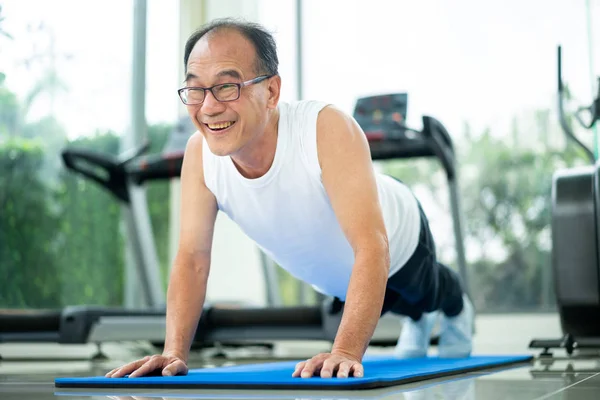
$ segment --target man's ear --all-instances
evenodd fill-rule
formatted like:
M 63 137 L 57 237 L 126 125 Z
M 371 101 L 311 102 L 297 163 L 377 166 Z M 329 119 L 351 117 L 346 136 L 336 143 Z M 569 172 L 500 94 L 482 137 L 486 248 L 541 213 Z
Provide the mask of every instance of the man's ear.
M 268 79 L 269 81 L 268 87 L 269 93 L 268 102 L 267 104 L 268 108 L 272 109 L 276 108 L 279 101 L 281 90 L 281 78 L 278 74 Z

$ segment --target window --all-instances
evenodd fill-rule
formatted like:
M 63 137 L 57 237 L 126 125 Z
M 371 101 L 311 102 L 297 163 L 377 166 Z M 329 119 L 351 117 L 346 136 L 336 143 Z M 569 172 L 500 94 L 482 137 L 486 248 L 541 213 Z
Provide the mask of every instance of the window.
M 363 2 L 306 0 L 304 4 L 304 61 L 305 97 L 332 102 L 351 114 L 357 99 L 368 95 L 403 92 L 408 93 L 408 125 L 420 130 L 422 115 L 430 115 L 442 122 L 453 138 L 457 154 L 468 266 L 468 278 L 477 309 L 488 312 L 554 309 L 552 274 L 550 260 L 550 190 L 553 171 L 564 166 L 587 162 L 570 146 L 565 153 L 566 140 L 559 126 L 556 111 L 556 85 L 557 45 L 562 44 L 564 57 L 564 78 L 579 104 L 590 104 L 596 83 L 589 77 L 600 75 L 600 52 L 592 53 L 594 70 L 590 72 L 590 52 L 598 47 L 600 31 L 587 38 L 585 2 L 567 5 L 563 2 L 505 2 L 483 3 L 472 0 L 448 3 L 442 1 L 410 2 L 375 1 Z M 428 212 L 439 249 L 439 259 L 457 269 L 446 181 L 439 164 L 433 160 L 401 160 L 379 163 L 381 170 L 399 177 L 411 186 Z M 600 7 L 595 3 L 591 11 L 593 21 L 600 19 Z M 592 145 L 592 135 L 582 132 L 584 141 Z
M 28 0 L 3 3 L 0 42 L 1 64 L 0 103 L 0 202 L 3 211 L 0 220 L 0 273 L 4 278 L 0 284 L 0 308 L 58 308 L 69 305 L 88 304 L 118 306 L 134 300 L 125 300 L 126 279 L 125 268 L 125 237 L 122 233 L 122 209 L 115 195 L 94 182 L 66 168 L 60 154 L 67 147 L 83 148 L 111 156 L 121 153 L 123 135 L 130 129 L 133 22 L 133 1 L 92 3 L 66 0 L 49 2 Z M 148 135 L 153 141 L 152 151 L 158 151 L 176 118 L 177 108 L 177 9 L 168 1 L 151 1 L 148 6 L 147 97 Z M 168 233 L 163 234 L 168 218 L 168 189 L 161 182 L 148 187 L 149 209 L 160 240 L 157 248 L 164 271 L 168 260 Z

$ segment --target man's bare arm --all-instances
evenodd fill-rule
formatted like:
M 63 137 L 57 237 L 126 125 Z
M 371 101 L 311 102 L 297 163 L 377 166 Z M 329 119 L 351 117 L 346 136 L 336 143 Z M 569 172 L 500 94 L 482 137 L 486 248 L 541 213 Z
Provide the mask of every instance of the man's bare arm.
M 177 357 L 187 361 L 191 344 L 193 340 L 204 303 L 210 266 L 213 235 L 217 209 L 216 200 L 205 184 L 203 166 L 202 147 L 203 137 L 197 132 L 188 142 L 182 168 L 181 179 L 181 206 L 179 246 L 174 260 L 167 293 L 167 325 L 164 354 Z
M 187 363 L 190 348 L 198 323 L 204 303 L 210 264 L 213 233 L 217 210 L 215 198 L 205 185 L 202 158 L 202 136 L 197 133 L 190 138 L 186 147 L 181 174 L 181 219 L 179 245 L 171 273 L 167 295 L 166 332 L 165 346 L 162 355 L 148 356 L 109 371 L 105 377 L 122 377 L 128 375 L 132 377 L 143 376 L 160 369 L 163 375 L 185 374 L 188 370 Z
M 339 222 L 354 251 L 355 261 L 347 293 L 344 314 L 331 352 L 361 360 L 372 336 L 380 316 L 389 269 L 389 249 L 387 235 L 380 206 L 369 146 L 364 134 L 354 120 L 332 107 L 326 107 L 319 115 L 317 141 L 323 182 Z

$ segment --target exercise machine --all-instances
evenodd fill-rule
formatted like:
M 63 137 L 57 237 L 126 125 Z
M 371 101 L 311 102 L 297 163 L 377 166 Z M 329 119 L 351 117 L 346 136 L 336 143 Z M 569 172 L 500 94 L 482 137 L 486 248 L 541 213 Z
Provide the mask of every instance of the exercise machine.
M 354 118 L 364 131 L 369 143 L 373 160 L 407 159 L 416 158 L 437 158 L 444 170 L 447 178 L 454 234 L 458 268 L 465 290 L 469 294 L 467 266 L 464 247 L 463 223 L 462 211 L 460 203 L 456 157 L 452 139 L 444 126 L 436 118 L 426 115 L 422 116 L 422 130 L 416 130 L 407 126 L 406 121 L 408 105 L 408 93 L 394 93 L 384 95 L 364 97 L 357 101 L 354 112 Z
M 49 342 L 68 344 L 102 343 L 120 341 L 146 341 L 160 345 L 164 340 L 166 327 L 164 302 L 157 258 L 146 205 L 136 193 L 140 185 L 153 180 L 176 178 L 180 175 L 185 145 L 193 129 L 187 119 L 181 120 L 172 133 L 161 154 L 144 155 L 150 145 L 146 143 L 133 151 L 115 157 L 84 149 L 70 148 L 63 151 L 63 160 L 67 168 L 97 183 L 125 205 L 127 230 L 134 249 L 133 253 L 143 295 L 148 306 L 143 309 L 132 309 L 80 306 L 72 306 L 59 310 L 37 310 L 18 313 L 0 313 L 0 342 Z M 216 345 L 247 344 L 291 340 L 316 340 L 333 341 L 341 318 L 341 313 L 334 299 L 327 298 L 315 306 L 281 307 L 205 306 L 193 343 L 196 348 Z M 399 124 L 388 126 L 379 120 L 379 111 L 393 116 L 397 111 L 406 116 L 406 103 L 387 102 L 388 95 L 358 100 L 355 115 L 367 135 L 374 160 L 410 157 L 438 157 L 455 185 L 454 154 L 450 137 L 440 122 L 430 117 L 424 117 L 423 129 L 419 131 L 403 127 L 399 136 Z M 395 345 L 400 329 L 398 317 L 391 314 L 381 318 L 371 342 L 372 345 Z M 459 206 L 456 200 L 456 228 L 460 236 Z M 372 124 L 378 124 L 382 137 L 373 137 Z M 274 276 L 270 266 L 265 265 L 265 277 Z M 370 112 L 375 105 L 377 113 L 373 116 Z
M 575 351 L 587 349 L 600 350 L 600 163 L 593 151 L 577 138 L 569 122 L 565 109 L 565 87 L 562 77 L 562 48 L 558 46 L 558 109 L 560 125 L 568 138 L 582 149 L 591 165 L 559 170 L 554 173 L 552 184 L 552 264 L 556 297 L 563 337 L 556 339 L 532 339 L 529 348 L 543 349 L 541 356 L 553 356 L 549 349 L 564 349 L 570 357 Z M 574 115 L 575 119 L 583 129 L 592 129 L 600 118 L 600 76 L 598 82 L 598 94 L 589 106 L 578 108 Z
M 140 186 L 149 181 L 175 178 L 180 176 L 185 146 L 193 129 L 187 119 L 182 119 L 172 132 L 162 154 L 144 155 L 150 145 L 146 142 L 136 149 L 116 157 L 82 148 L 68 148 L 63 151 L 62 156 L 65 166 L 71 170 L 93 181 L 109 192 L 124 205 L 127 233 L 132 242 L 134 261 L 146 306 L 142 309 L 114 308 L 91 306 L 71 306 L 58 310 L 26 310 L 0 311 L 0 342 L 49 342 L 63 344 L 78 344 L 126 341 L 147 341 L 160 346 L 164 340 L 166 329 L 164 297 L 150 221 L 145 199 L 139 192 Z M 192 345 L 196 348 L 213 346 L 217 343 L 226 345 L 252 342 L 262 344 L 266 341 L 297 340 L 314 340 L 333 341 L 341 315 L 334 313 L 325 301 L 317 306 L 283 307 L 246 307 L 229 304 L 223 307 L 206 304 Z M 374 341 L 391 344 L 397 340 L 399 326 L 394 320 L 385 334 L 378 334 Z M 276 290 L 272 285 L 266 285 L 271 291 Z M 273 276 L 271 272 L 265 271 L 265 275 Z M 264 269 L 271 268 L 271 264 L 266 264 Z M 96 357 L 102 357 L 100 350 Z

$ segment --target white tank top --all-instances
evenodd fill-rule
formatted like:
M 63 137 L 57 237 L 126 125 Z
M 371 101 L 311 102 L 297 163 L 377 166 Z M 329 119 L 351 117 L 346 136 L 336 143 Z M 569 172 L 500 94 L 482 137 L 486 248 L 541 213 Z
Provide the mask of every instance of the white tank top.
M 316 128 L 318 113 L 328 104 L 314 101 L 300 101 L 291 103 L 280 102 L 276 152 L 272 166 L 266 174 L 256 179 L 247 179 L 240 174 L 229 156 L 214 156 L 204 140 L 203 151 L 203 163 L 206 186 L 216 197 L 219 210 L 226 214 L 275 262 L 295 277 L 310 284 L 322 293 L 345 300 L 354 261 L 353 251 L 337 220 L 322 182 L 317 152 Z M 420 218 L 416 199 L 405 185 L 388 176 L 376 173 L 377 186 L 390 248 L 390 275 L 399 270 L 410 257 L 416 248 L 420 231 Z M 231 251 L 236 251 L 233 244 Z

